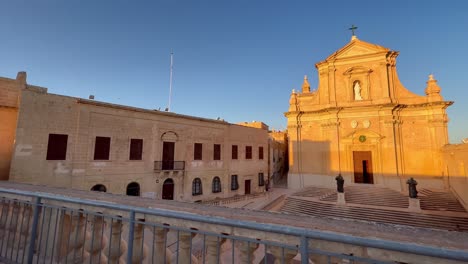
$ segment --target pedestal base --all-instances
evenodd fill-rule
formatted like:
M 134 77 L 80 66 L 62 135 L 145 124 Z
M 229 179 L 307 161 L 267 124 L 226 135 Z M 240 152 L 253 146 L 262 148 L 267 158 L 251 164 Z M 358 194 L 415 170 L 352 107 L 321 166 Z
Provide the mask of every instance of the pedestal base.
M 408 209 L 413 212 L 417 212 L 421 211 L 420 202 L 421 201 L 417 198 L 409 198 L 409 205 Z
M 337 193 L 337 204 L 340 205 L 344 205 L 346 204 L 345 197 L 345 193 Z

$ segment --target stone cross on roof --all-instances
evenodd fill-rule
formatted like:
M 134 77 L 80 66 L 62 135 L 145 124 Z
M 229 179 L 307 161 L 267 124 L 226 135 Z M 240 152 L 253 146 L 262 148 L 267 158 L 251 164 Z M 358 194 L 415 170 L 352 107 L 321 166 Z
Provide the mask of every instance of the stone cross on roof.
M 352 31 L 352 36 L 355 36 L 355 30 L 359 28 L 354 25 L 352 25 L 351 28 L 348 29 Z

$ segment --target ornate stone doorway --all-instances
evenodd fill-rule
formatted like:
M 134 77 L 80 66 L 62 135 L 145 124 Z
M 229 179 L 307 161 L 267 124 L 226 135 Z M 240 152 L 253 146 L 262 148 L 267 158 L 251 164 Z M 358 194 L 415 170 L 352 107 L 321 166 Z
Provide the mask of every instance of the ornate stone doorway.
M 372 165 L 372 152 L 370 151 L 353 151 L 354 174 L 354 182 L 357 183 L 361 183 L 372 184 L 374 183 Z
M 162 191 L 162 199 L 171 200 L 175 199 L 174 198 L 174 182 L 173 180 L 169 178 L 164 181 Z

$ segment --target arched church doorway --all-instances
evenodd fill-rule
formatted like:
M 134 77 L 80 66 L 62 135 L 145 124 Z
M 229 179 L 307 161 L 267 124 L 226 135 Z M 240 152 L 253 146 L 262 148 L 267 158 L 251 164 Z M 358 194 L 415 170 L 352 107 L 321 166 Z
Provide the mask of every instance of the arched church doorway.
M 174 182 L 171 178 L 164 180 L 162 191 L 162 199 L 171 200 L 175 199 L 174 198 Z
M 130 196 L 140 196 L 140 185 L 138 183 L 134 182 L 131 183 L 127 185 L 127 189 L 126 194 Z
M 101 184 L 98 184 L 94 185 L 91 189 L 91 191 L 104 192 L 108 191 L 107 190 L 105 186 Z

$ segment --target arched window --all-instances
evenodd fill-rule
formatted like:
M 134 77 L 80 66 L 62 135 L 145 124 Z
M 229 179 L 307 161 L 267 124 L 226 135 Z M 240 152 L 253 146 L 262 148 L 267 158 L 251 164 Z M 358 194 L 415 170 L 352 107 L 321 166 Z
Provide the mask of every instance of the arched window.
M 212 191 L 213 193 L 217 193 L 221 192 L 221 182 L 219 177 L 215 177 L 213 180 L 212 185 Z
M 202 193 L 202 183 L 200 178 L 196 178 L 193 180 L 192 187 L 192 195 L 201 195 Z
M 91 191 L 104 192 L 108 191 L 107 190 L 105 186 L 101 184 L 98 184 L 94 185 L 91 189 Z
M 138 183 L 134 182 L 131 183 L 127 185 L 127 189 L 126 194 L 130 196 L 140 196 L 140 185 Z

